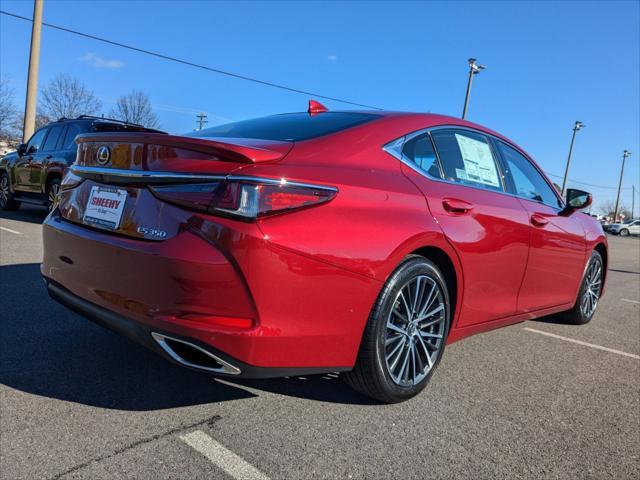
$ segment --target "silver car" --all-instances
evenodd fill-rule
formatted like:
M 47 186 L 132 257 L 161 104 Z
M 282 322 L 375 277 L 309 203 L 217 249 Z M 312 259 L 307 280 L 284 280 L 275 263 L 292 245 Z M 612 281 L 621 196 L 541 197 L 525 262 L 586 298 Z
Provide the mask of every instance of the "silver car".
M 622 236 L 627 236 L 631 234 L 636 235 L 640 235 L 640 220 L 630 220 L 623 223 L 619 223 L 611 224 L 608 229 L 610 233 Z

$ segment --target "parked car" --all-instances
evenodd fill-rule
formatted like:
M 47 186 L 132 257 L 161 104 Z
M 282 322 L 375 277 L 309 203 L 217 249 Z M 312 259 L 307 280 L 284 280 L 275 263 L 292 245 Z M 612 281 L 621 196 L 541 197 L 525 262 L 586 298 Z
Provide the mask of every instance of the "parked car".
M 34 133 L 27 143 L 18 145 L 17 151 L 8 154 L 0 159 L 0 210 L 15 210 L 23 203 L 41 205 L 51 208 L 58 193 L 63 174 L 76 157 L 76 145 L 73 141 L 78 134 L 92 132 L 147 132 L 164 133 L 157 130 L 149 129 L 139 125 L 101 117 L 82 115 L 75 119 L 62 118 L 41 128 Z
M 579 212 L 592 201 L 589 193 L 569 188 L 565 202 L 541 170 L 522 149 L 498 133 L 467 121 L 439 115 L 384 112 L 331 112 L 312 104 L 309 112 L 278 115 L 213 127 L 185 136 L 107 133 L 80 134 L 77 160 L 63 180 L 58 205 L 45 222 L 43 275 L 52 298 L 98 323 L 134 339 L 176 363 L 205 372 L 236 377 L 270 377 L 341 371 L 349 386 L 382 402 L 398 402 L 412 397 L 425 387 L 442 357 L 446 344 L 476 333 L 546 315 L 559 314 L 571 324 L 590 322 L 603 292 L 607 263 L 607 242 L 599 222 Z
M 640 220 L 635 220 L 631 219 L 621 223 L 610 224 L 607 231 L 613 234 L 622 236 L 635 235 L 640 235 Z

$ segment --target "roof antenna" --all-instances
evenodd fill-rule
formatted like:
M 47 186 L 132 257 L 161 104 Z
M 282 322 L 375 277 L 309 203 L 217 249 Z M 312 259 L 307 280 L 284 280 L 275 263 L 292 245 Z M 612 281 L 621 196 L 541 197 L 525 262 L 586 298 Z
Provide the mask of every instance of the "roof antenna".
M 312 115 L 321 113 L 328 112 L 328 108 L 324 106 L 324 105 L 317 101 L 310 99 L 309 102 L 308 109 L 308 113 Z

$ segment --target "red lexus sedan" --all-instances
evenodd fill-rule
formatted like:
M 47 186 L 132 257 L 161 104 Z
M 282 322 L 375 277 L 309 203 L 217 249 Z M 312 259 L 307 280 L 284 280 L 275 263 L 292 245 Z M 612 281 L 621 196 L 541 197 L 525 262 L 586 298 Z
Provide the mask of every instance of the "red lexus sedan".
M 277 115 L 218 126 L 180 137 L 151 133 L 98 133 L 78 136 L 78 157 L 63 181 L 58 203 L 45 222 L 43 274 L 51 297 L 95 322 L 134 339 L 183 366 L 215 374 L 256 378 L 341 371 L 345 380 L 357 390 L 382 402 L 398 402 L 412 397 L 424 388 L 442 357 L 445 344 L 479 332 L 551 314 L 559 314 L 570 323 L 583 324 L 592 319 L 604 286 L 607 263 L 607 243 L 599 222 L 579 211 L 592 201 L 589 193 L 569 189 L 565 201 L 526 152 L 504 137 L 476 124 L 440 115 L 387 112 L 330 112 L 314 103 L 308 112 Z

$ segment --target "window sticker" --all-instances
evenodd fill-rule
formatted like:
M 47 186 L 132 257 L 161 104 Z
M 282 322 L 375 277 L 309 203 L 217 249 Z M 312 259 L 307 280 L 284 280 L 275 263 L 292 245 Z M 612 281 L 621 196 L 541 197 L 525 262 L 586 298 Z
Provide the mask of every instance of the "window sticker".
M 465 176 L 461 176 L 459 169 L 456 169 L 456 173 L 460 179 L 472 181 L 486 185 L 499 188 L 500 184 L 495 164 L 488 144 L 456 133 L 455 136 L 463 159 Z
M 460 179 L 464 180 L 468 180 L 468 178 L 466 170 L 457 168 L 455 170 L 457 178 Z

